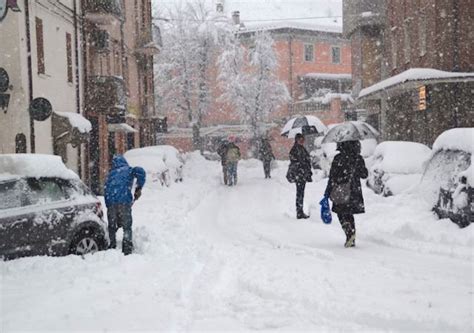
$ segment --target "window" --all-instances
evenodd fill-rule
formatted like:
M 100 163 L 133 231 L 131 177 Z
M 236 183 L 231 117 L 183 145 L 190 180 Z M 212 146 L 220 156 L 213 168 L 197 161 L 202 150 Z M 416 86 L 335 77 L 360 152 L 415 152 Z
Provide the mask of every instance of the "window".
M 66 33 L 66 50 L 67 70 L 67 82 L 72 83 L 73 81 L 73 73 L 72 54 L 72 42 L 71 35 L 70 33 Z
M 422 11 L 419 16 L 418 24 L 419 44 L 419 55 L 423 57 L 426 53 L 427 37 L 427 24 L 425 15 Z
M 332 63 L 337 64 L 339 64 L 341 61 L 341 51 L 340 47 L 332 47 Z
M 305 44 L 304 47 L 304 58 L 306 62 L 313 62 L 314 60 L 314 45 L 310 44 Z
M 14 180 L 15 181 L 8 181 L 0 183 L 0 210 L 13 208 L 17 207 L 21 207 L 21 196 L 22 192 L 18 185 L 18 181 Z
M 25 194 L 26 196 L 26 201 L 28 205 L 37 205 L 66 200 L 67 196 L 58 183 L 53 179 L 44 179 L 28 178 L 27 180 L 28 188 Z
M 411 55 L 410 50 L 411 52 L 410 46 L 411 44 L 410 31 L 409 27 L 410 21 L 406 20 L 404 23 L 403 27 L 404 41 L 404 57 L 405 63 L 409 63 L 411 59 Z
M 390 47 L 391 49 L 391 57 L 392 69 L 396 69 L 398 64 L 397 63 L 398 58 L 397 57 L 397 42 L 396 29 L 393 29 L 391 33 Z
M 44 48 L 43 27 L 43 22 L 41 18 L 36 17 L 35 22 L 36 20 L 36 37 L 37 59 L 37 66 L 38 74 L 45 74 L 45 67 Z
M 20 153 L 26 153 L 27 151 L 27 147 L 26 136 L 22 133 L 20 133 L 16 135 L 15 140 L 15 153 L 19 154 Z

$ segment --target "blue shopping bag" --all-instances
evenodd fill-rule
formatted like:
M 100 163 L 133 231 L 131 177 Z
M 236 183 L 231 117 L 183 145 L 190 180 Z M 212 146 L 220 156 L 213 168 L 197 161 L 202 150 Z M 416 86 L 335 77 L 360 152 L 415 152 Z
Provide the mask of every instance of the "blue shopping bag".
M 330 207 L 329 198 L 325 196 L 320 202 L 321 208 L 321 217 L 322 221 L 326 224 L 330 224 L 332 221 L 332 216 Z

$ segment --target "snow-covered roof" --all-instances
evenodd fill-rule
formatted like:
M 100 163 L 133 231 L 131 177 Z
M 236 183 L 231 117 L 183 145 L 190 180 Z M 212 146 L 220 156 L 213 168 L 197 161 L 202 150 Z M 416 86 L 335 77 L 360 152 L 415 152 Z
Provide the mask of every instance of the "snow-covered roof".
M 331 92 L 324 95 L 325 96 L 315 97 L 311 97 L 311 98 L 295 102 L 294 104 L 315 103 L 330 104 L 333 99 L 340 98 L 342 102 L 351 103 L 355 102 L 354 101 L 350 93 L 333 93 Z
M 351 80 L 353 75 L 349 74 L 345 74 L 325 73 L 307 73 L 302 76 L 302 77 L 307 78 L 311 78 L 325 80 Z
M 312 23 L 285 21 L 279 21 L 275 22 L 244 22 L 245 26 L 240 30 L 241 33 L 267 30 L 291 29 L 312 31 L 317 32 L 342 33 L 342 27 L 338 26 L 330 26 L 320 25 Z
M 76 128 L 82 133 L 89 133 L 92 129 L 92 125 L 89 120 L 88 120 L 80 114 L 72 112 L 54 112 L 59 116 L 67 118 L 72 126 Z
M 463 80 L 461 79 L 470 80 L 474 80 L 474 73 L 464 72 L 448 72 L 434 69 L 430 68 L 413 68 L 405 71 L 399 74 L 386 79 L 366 88 L 362 89 L 359 94 L 359 98 L 361 98 L 381 90 L 384 90 L 403 83 L 411 81 L 415 81 L 450 80 L 456 79 Z
M 41 178 L 43 177 L 48 178 L 75 179 L 80 178 L 74 172 L 66 167 L 59 156 L 52 155 L 32 154 L 5 154 L 0 156 L 0 178 L 13 178 L 18 177 Z
M 473 155 L 474 149 L 474 128 L 453 128 L 442 133 L 435 141 L 433 145 L 433 153 L 441 150 L 459 150 L 468 152 Z

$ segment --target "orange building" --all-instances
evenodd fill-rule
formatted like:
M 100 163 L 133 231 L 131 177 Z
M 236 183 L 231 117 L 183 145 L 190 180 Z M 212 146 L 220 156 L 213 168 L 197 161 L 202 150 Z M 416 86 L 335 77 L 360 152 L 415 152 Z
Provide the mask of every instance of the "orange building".
M 239 33 L 244 45 L 251 42 L 254 35 L 259 31 L 268 31 L 274 39 L 274 46 L 279 62 L 278 78 L 286 84 L 291 100 L 288 104 L 273 112 L 268 120 L 268 134 L 273 140 L 274 150 L 277 158 L 286 158 L 290 147 L 293 142 L 289 139 L 280 136 L 280 131 L 285 122 L 295 115 L 315 115 L 327 124 L 342 122 L 345 118 L 345 109 L 350 102 L 351 74 L 351 49 L 350 42 L 343 38 L 340 28 L 316 26 L 318 25 L 285 22 L 269 25 L 241 25 L 238 12 L 234 12 L 232 16 L 235 24 L 240 27 Z M 216 82 L 212 90 L 213 97 L 209 111 L 203 119 L 201 134 L 203 141 L 203 150 L 214 151 L 217 144 L 221 139 L 231 135 L 241 139 L 241 148 L 246 153 L 251 135 L 250 129 L 241 124 L 236 111 L 224 105 L 219 99 L 219 88 Z M 174 114 L 167 114 L 169 132 L 159 134 L 159 142 L 174 145 L 185 151 L 192 149 L 192 136 L 191 129 L 187 128 L 185 122 L 180 123 Z M 216 77 L 216 72 L 210 74 Z

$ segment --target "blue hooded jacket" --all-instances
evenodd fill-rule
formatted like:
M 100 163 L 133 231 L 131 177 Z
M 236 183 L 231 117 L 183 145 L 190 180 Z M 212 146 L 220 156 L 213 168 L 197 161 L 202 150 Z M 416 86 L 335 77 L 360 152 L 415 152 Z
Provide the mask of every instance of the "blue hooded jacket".
M 117 204 L 131 204 L 133 201 L 133 197 L 131 192 L 135 178 L 137 181 L 137 188 L 141 188 L 145 185 L 146 173 L 144 169 L 140 167 L 130 167 L 126 160 L 123 156 L 117 155 L 113 157 L 112 163 L 112 167 L 108 175 L 105 185 L 105 202 L 107 207 Z

